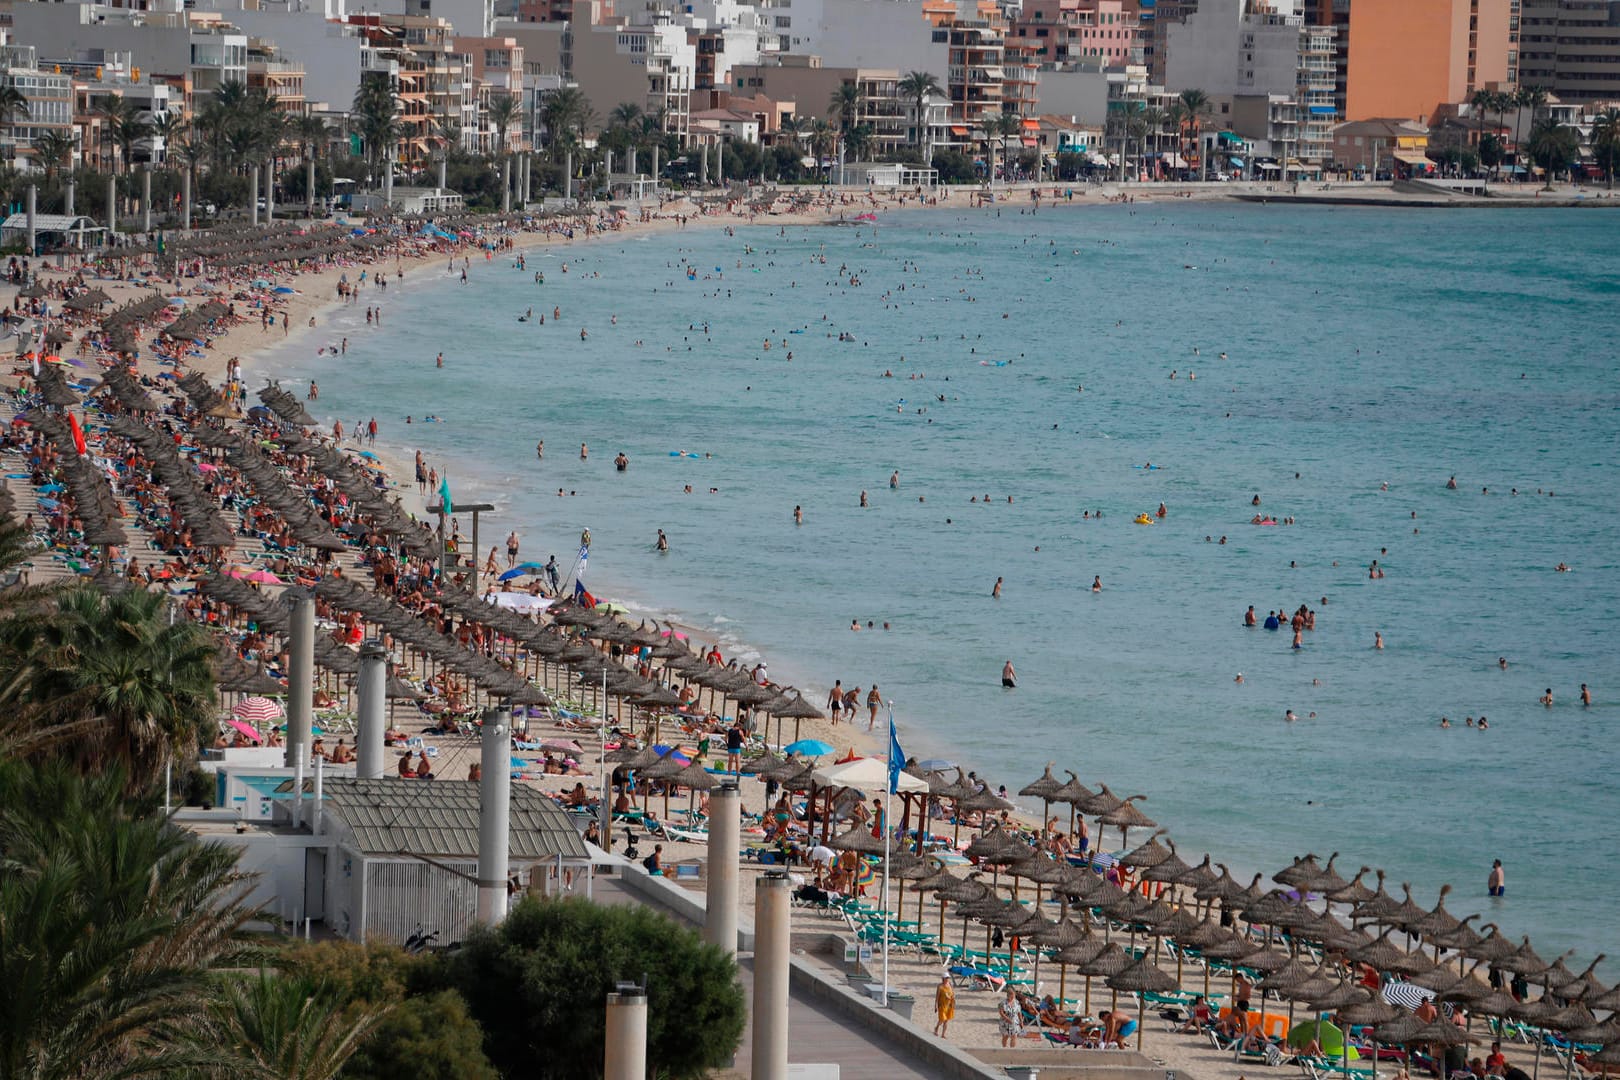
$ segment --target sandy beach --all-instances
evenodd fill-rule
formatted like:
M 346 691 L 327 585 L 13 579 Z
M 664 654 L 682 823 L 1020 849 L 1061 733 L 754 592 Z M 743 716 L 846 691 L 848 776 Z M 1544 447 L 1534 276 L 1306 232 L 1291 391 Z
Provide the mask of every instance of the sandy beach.
M 205 422 L 175 389 L 178 376 L 197 372 L 216 388 L 226 386 L 235 360 L 244 376 L 234 415 L 217 427 L 241 435 L 247 410 L 269 372 L 254 356 L 265 348 L 294 341 L 325 348 L 324 329 L 332 311 L 343 302 L 339 288 L 357 285 L 365 271 L 365 285 L 352 304 L 390 306 L 389 291 L 462 259 L 505 259 L 548 245 L 589 244 L 626 235 L 751 223 L 788 226 L 845 223 L 862 213 L 887 213 L 933 204 L 916 198 L 878 199 L 861 193 L 815 207 L 780 201 L 768 209 L 741 202 L 707 209 L 683 200 L 642 215 L 606 215 L 509 228 L 483 228 L 455 240 L 417 236 L 371 250 L 364 258 L 339 257 L 297 272 L 284 267 L 248 265 L 220 273 L 198 264 L 174 277 L 155 276 L 149 259 L 125 265 L 119 278 L 74 267 L 44 267 L 38 279 L 50 293 L 51 317 L 24 321 L 23 330 L 59 325 L 63 285 L 102 289 L 109 298 L 103 311 L 158 293 L 177 300 L 164 317 L 228 296 L 238 309 L 233 325 L 220 324 L 167 358 L 144 346 L 131 372 L 167 409 L 164 420 L 189 433 Z M 595 797 L 602 754 L 643 729 L 645 719 L 624 715 L 624 734 L 576 715 L 599 705 L 585 688 L 573 685 L 556 695 L 566 710 L 541 710 L 527 721 L 528 748 L 513 751 L 527 762 L 519 780 L 563 797 L 578 784 Z M 177 581 L 216 575 L 228 566 L 275 567 L 306 582 L 338 574 L 368 585 L 379 585 L 388 572 L 359 545 L 336 553 L 325 563 L 288 562 L 282 545 L 271 546 L 248 530 L 248 508 L 232 502 L 222 515 L 239 534 L 239 544 L 217 557 L 184 552 L 166 561 L 172 573 L 146 584 L 171 591 L 180 605 L 202 603 Z M 1142 1049 L 1154 1062 L 1176 1072 L 1201 1078 L 1242 1077 L 1265 1064 L 1236 1060 L 1202 1034 L 1178 1034 L 1149 1007 Z M 880 709 L 876 729 L 869 732 L 864 700 L 855 723 L 813 718 L 786 722 L 787 735 L 778 741 L 768 722 L 756 728 L 756 742 L 780 746 L 796 738 L 821 740 L 836 749 L 822 759 L 884 755 L 887 738 Z M 66 519 L 58 530 L 30 499 L 32 480 L 6 480 L 19 513 L 41 513 L 41 536 L 54 544 L 33 561 L 31 580 L 49 580 L 94 570 L 94 545 L 73 542 Z M 394 650 L 400 675 L 454 713 L 468 712 L 491 699 L 463 680 L 446 679 L 445 668 L 401 643 Z M 1074 204 L 1097 205 L 1113 200 L 1162 201 L 1228 199 L 1240 194 L 1285 196 L 1289 193 L 1248 190 L 1254 185 L 1103 185 L 1076 193 Z M 351 431 L 341 443 L 329 432 L 310 432 L 314 441 L 376 456 L 368 467 L 379 491 L 389 498 L 412 494 L 412 461 L 396 450 L 395 431 L 362 445 Z M 925 1026 L 932 1024 L 933 989 L 946 965 L 940 954 L 912 946 L 890 952 L 890 984 L 917 997 L 917 1019 Z M 1037 799 L 1018 798 L 1017 790 L 1036 775 L 1038 764 L 1024 777 L 991 778 L 991 788 L 1005 780 L 1016 806 L 991 812 L 936 851 L 951 856 L 951 865 L 966 861 L 957 853 L 997 817 L 1032 839 L 1044 840 Z M 950 1040 L 966 1048 L 997 1046 L 996 1010 L 999 994 L 966 984 L 958 989 L 958 1014 L 950 1029 Z M 493 631 L 487 637 L 462 635 L 461 643 L 551 687 L 565 686 L 564 668 Z M 888 907 L 904 904 L 901 917 L 935 930 L 943 923 L 940 941 L 982 946 L 985 929 L 946 917 L 934 896 L 897 887 Z M 69 377 L 97 376 L 115 361 L 92 337 L 93 316 L 73 316 L 67 324 L 73 337 L 59 350 Z M 1078 997 L 1083 980 L 1071 974 L 1065 981 L 1050 962 L 1024 989 L 1036 997 L 1057 991 L 1062 980 L 1072 1007 L 1093 1016 L 1111 1004 L 1111 993 L 1095 978 L 1088 1011 Z M 449 730 L 430 739 L 440 748 L 432 766 L 437 776 L 461 778 L 479 757 L 476 737 Z M 126 512 L 127 557 L 164 564 L 164 548 L 144 521 L 129 490 L 115 492 Z M 649 735 L 679 739 L 706 761 L 723 758 L 725 722 L 705 733 L 695 720 L 677 737 L 677 719 L 659 719 Z M 745 814 L 758 823 L 745 826 L 744 847 L 766 851 L 766 827 L 775 809 L 764 784 L 747 778 L 741 783 Z M 703 841 L 662 831 L 652 834 L 637 829 L 642 856 L 661 843 L 665 867 L 701 862 L 707 853 Z M 91 456 L 124 454 L 127 444 L 108 427 L 108 414 L 75 406 L 90 431 Z M 276 450 L 275 464 L 296 484 L 318 492 L 320 473 L 290 450 Z M 337 637 L 356 631 L 365 638 L 378 633 L 377 624 L 334 606 L 321 623 Z M 234 642 L 275 665 L 276 646 L 254 641 L 241 612 L 232 620 Z M 795 912 L 796 924 L 850 932 L 855 920 L 806 908 Z M 36 384 L 25 359 L 6 376 L 14 413 L 30 403 L 21 393 Z M 672 811 L 697 798 L 685 792 L 638 795 L 665 822 L 675 822 L 663 810 L 666 797 Z M 349 692 L 348 679 L 329 671 L 321 682 L 336 712 L 343 711 Z M 1504 1039 L 1509 1064 L 1530 1070 L 1534 1045 Z M 597 659 L 634 666 L 634 649 L 598 642 Z M 1208 914 L 1214 907 L 1194 902 L 1189 890 L 1154 895 L 1198 915 Z M 1020 208 L 1037 203 L 1028 188 L 997 193 L 997 200 Z M 676 622 L 663 628 L 686 637 L 691 649 L 709 648 L 697 629 Z M 642 668 L 657 680 L 677 687 L 683 681 L 645 657 Z M 396 709 L 395 720 L 414 735 L 430 718 Z M 1181 985 L 1194 993 L 1203 987 L 1202 969 L 1186 971 Z M 747 875 L 765 866 L 747 862 L 741 895 L 745 910 L 753 895 Z M 578 771 L 547 773 L 545 762 L 573 758 Z M 975 200 L 971 191 L 951 192 L 946 205 L 966 208 Z M 127 575 L 129 561 L 102 550 L 112 572 Z M 806 686 L 804 698 L 825 712 L 825 690 Z M 699 691 L 698 702 L 721 705 L 714 714 L 723 718 L 727 710 L 710 692 Z M 140 334 L 144 345 L 164 320 L 150 319 Z M 815 824 L 812 819 L 799 839 L 801 847 L 812 846 Z M 1067 206 L 1063 185 L 1039 187 Z M 538 747 L 540 741 L 578 744 L 577 751 Z M 228 470 L 224 456 L 202 460 L 210 470 Z M 0 300 L 15 307 L 18 287 L 8 285 Z M 1399 1076 L 1397 1063 L 1380 1063 L 1380 1075 Z M 1159 968 L 1174 971 L 1178 965 L 1160 950 Z M 938 817 L 929 823 L 936 833 L 955 831 Z M 813 881 L 816 870 L 800 862 L 794 870 Z M 345 525 L 355 511 L 349 506 L 332 518 Z M 287 385 L 284 389 L 303 400 L 308 387 Z M 1128 920 L 1111 933 L 1115 940 L 1130 933 Z M 1140 829 L 1129 840 L 1132 848 L 1149 837 Z M 880 887 L 868 884 L 862 891 L 871 903 Z M 1037 1032 L 1023 1035 L 1028 1045 L 1044 1044 Z M 1475 1035 L 1484 1033 L 1484 1016 L 1472 1021 Z M 255 439 L 268 435 L 271 424 L 255 430 Z M 1337 962 L 1329 949 L 1323 955 L 1331 968 Z M 385 276 L 393 284 L 383 289 L 374 283 Z M 1257 948 L 1267 935 L 1263 928 L 1254 937 Z M 401 573 L 408 573 L 412 560 L 401 559 Z M 615 836 L 612 847 L 623 850 L 623 836 Z M 1053 906 L 1045 915 L 1056 920 L 1060 912 Z M 423 599 L 424 615 L 432 608 L 431 598 Z M 1135 1016 L 1135 1002 L 1120 1001 Z M 1217 993 L 1226 976 L 1214 976 Z M 1382 186 L 1377 198 L 1394 197 Z M 690 883 L 701 891 L 701 876 Z M 276 585 L 262 591 L 273 597 Z

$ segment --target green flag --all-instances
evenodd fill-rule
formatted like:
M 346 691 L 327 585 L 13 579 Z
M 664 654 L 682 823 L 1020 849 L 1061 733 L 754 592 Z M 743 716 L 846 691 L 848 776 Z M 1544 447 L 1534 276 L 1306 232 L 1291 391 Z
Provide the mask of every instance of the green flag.
M 441 498 L 441 508 L 442 512 L 447 513 L 451 512 L 453 505 L 447 474 L 441 477 L 439 493 Z

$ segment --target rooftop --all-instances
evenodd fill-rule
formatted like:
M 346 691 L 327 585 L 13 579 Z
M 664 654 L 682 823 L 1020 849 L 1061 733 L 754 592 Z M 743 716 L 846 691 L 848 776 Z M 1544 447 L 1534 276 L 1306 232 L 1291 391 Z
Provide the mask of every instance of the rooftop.
M 324 783 L 323 810 L 348 825 L 360 850 L 368 854 L 405 854 L 445 857 L 476 857 L 478 849 L 479 783 L 469 781 L 437 780 L 433 781 L 333 779 Z M 541 792 L 525 785 L 512 785 L 510 805 L 510 853 L 514 859 L 584 858 L 588 855 L 579 831 L 559 805 Z

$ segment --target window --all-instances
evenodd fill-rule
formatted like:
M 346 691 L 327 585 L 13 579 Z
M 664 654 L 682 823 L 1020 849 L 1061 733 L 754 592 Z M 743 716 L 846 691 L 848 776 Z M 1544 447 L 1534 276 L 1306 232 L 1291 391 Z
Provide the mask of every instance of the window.
M 948 31 L 939 29 L 935 29 L 931 35 L 931 43 L 946 43 L 948 40 Z

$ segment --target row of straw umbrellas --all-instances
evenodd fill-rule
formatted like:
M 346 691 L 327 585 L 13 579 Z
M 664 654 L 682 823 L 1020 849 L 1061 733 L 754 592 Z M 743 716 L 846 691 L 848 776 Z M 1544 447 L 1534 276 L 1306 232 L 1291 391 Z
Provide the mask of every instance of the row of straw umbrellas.
M 1098 875 L 1092 866 L 1053 858 L 998 821 L 971 841 L 962 852 L 978 866 L 964 879 L 910 850 L 891 852 L 888 873 L 909 884 L 892 918 L 904 919 L 906 891 L 917 895 L 919 923 L 925 895 L 939 903 L 939 940 L 946 940 L 946 914 L 962 919 L 960 948 L 967 949 L 970 923 L 983 928 L 987 958 L 998 928 L 1007 944 L 1006 971 L 1012 973 L 1017 957 L 1014 941 L 1032 947 L 1037 982 L 1042 962 L 1060 965 L 1059 999 L 1066 997 L 1069 972 L 1085 979 L 1083 1011 L 1091 1012 L 1091 979 L 1100 977 L 1114 998 L 1121 992 L 1138 994 L 1137 1047 L 1141 1047 L 1147 996 L 1180 991 L 1188 955 L 1202 962 L 1203 993 L 1210 994 L 1211 960 L 1227 964 L 1234 989 L 1242 969 L 1262 993 L 1259 1022 L 1264 1025 L 1267 995 L 1287 1001 L 1290 1029 L 1296 1007 L 1335 1015 L 1342 1024 L 1371 1027 L 1377 1044 L 1442 1050 L 1481 1039 L 1453 1022 L 1426 1022 L 1361 985 L 1350 974 L 1359 964 L 1419 989 L 1424 997 L 1462 1006 L 1468 1014 L 1558 1031 L 1574 1042 L 1603 1047 L 1589 1059 L 1596 1065 L 1620 1064 L 1620 988 L 1603 985 L 1594 975 L 1602 956 L 1577 974 L 1559 957 L 1548 963 L 1536 954 L 1527 937 L 1515 942 L 1493 923 L 1475 928 L 1479 914 L 1458 918 L 1446 910 L 1447 885 L 1433 909 L 1418 906 L 1405 884 L 1398 899 L 1385 889 L 1384 873 L 1364 866 L 1348 881 L 1336 871 L 1336 853 L 1322 866 L 1314 855 L 1305 855 L 1274 875 L 1269 889 L 1259 873 L 1245 885 L 1209 856 L 1190 866 L 1160 829 L 1118 859 L 1142 884 L 1129 891 Z M 1120 809 L 1139 802 L 1053 775 L 1050 766 L 1019 795 L 1043 800 L 1043 824 L 1054 802 L 1097 817 L 1101 828 L 1121 823 Z M 965 803 L 978 788 L 912 767 L 909 771 L 930 781 L 930 797 Z M 883 842 L 860 826 L 827 841 L 832 848 L 881 857 Z M 808 771 L 791 761 L 760 774 L 803 786 Z M 1508 977 L 1542 989 L 1539 998 L 1521 1001 L 1497 988 Z M 1041 908 L 1043 891 L 1061 904 L 1056 920 Z M 1121 833 L 1146 818 L 1133 808 Z M 1175 975 L 1158 965 L 1174 955 Z M 1023 890 L 1032 887 L 1032 906 L 1023 903 Z
M 1615 1017 L 1620 991 L 1598 982 L 1595 962 L 1577 975 L 1560 956 L 1549 963 L 1536 955 L 1527 938 L 1515 944 L 1494 924 L 1472 929 L 1478 914 L 1459 919 L 1445 910 L 1446 889 L 1433 909 L 1417 906 L 1407 885 L 1400 900 L 1386 891 L 1382 871 L 1370 887 L 1365 866 L 1349 881 L 1308 855 L 1273 877 L 1279 888 L 1264 889 L 1258 874 L 1246 886 L 1208 856 L 1195 866 L 1182 861 L 1161 829 L 1118 861 L 1163 890 L 1155 897 L 1124 890 L 1087 868 L 1052 859 L 996 825 L 974 839 L 965 851 L 981 868 L 960 880 L 909 849 L 892 853 L 889 872 L 940 903 L 941 937 L 948 904 L 963 921 L 964 947 L 970 922 L 985 928 L 987 952 L 994 932 L 1036 946 L 1035 961 L 1060 964 L 1060 997 L 1071 969 L 1085 980 L 1085 1010 L 1090 1011 L 1091 979 L 1102 978 L 1112 995 L 1136 993 L 1140 1022 L 1148 995 L 1180 989 L 1185 955 L 1200 955 L 1207 992 L 1211 959 L 1260 975 L 1259 989 L 1289 1001 L 1290 1024 L 1296 1005 L 1335 1013 L 1344 1023 L 1371 1025 L 1384 1045 L 1447 1046 L 1475 1038 L 1453 1024 L 1422 1023 L 1348 980 L 1341 962 L 1365 964 L 1481 1015 L 1533 1024 L 1605 1048 L 1591 1060 L 1603 1065 L 1620 1038 Z M 822 715 L 797 692 L 757 685 L 740 667 L 710 664 L 656 625 L 635 627 L 590 609 L 565 604 L 555 608 L 550 629 L 465 594 L 446 592 L 447 607 L 534 651 L 550 669 L 567 669 L 581 686 L 605 680 L 614 696 L 653 708 L 674 705 L 669 688 L 643 679 L 580 639 L 649 647 L 669 677 L 709 691 L 711 707 L 723 698 L 779 721 Z M 493 660 L 428 629 L 418 616 L 351 582 L 332 580 L 322 584 L 325 599 L 363 614 L 441 663 L 476 678 L 491 694 L 519 704 L 545 702 L 544 692 Z M 1118 826 L 1123 846 L 1131 828 L 1154 828 L 1134 797 L 1055 778 L 1050 767 L 1019 794 L 1043 800 L 1042 831 L 1053 803 L 1070 806 L 1070 828 L 1077 814 L 1093 815 L 1101 830 Z M 628 747 L 610 756 L 652 778 L 697 792 L 715 781 L 700 767 L 645 748 Z M 928 803 L 950 801 L 957 815 L 1006 809 L 1006 804 L 960 776 L 922 773 L 929 787 L 919 821 L 929 821 Z M 286 632 L 285 618 L 255 590 L 231 578 L 212 578 L 205 590 L 248 613 L 273 632 Z M 748 768 L 795 791 L 814 787 L 810 763 L 768 755 Z M 1520 1002 L 1480 978 L 1481 968 L 1514 975 L 1543 989 L 1541 998 Z M 870 833 L 858 827 L 828 840 L 833 848 L 880 854 Z M 150 428 L 115 419 L 115 429 L 156 451 L 164 440 Z M 263 671 L 231 671 L 233 687 L 266 689 Z M 1062 897 L 1061 916 L 1050 920 L 1038 906 L 1043 892 Z M 1330 962 L 1308 964 L 1300 945 L 1314 945 Z M 1157 966 L 1162 952 L 1176 956 L 1176 976 Z M 353 654 L 328 642 L 321 661 Z M 1036 907 L 1025 907 L 1019 893 L 1032 885 Z M 1248 923 L 1247 934 L 1222 924 Z M 1001 897 L 1003 873 L 1013 895 Z M 1009 943 L 1008 970 L 1017 958 Z

